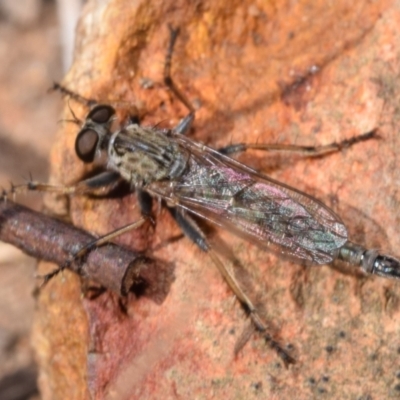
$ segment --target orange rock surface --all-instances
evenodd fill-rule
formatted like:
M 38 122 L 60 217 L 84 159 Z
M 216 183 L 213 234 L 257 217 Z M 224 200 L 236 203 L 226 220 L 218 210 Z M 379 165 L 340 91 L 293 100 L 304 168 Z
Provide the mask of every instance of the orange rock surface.
M 222 1 L 183 2 L 114 0 L 105 2 L 88 1 L 79 24 L 75 62 L 63 83 L 81 95 L 117 105 L 121 118 L 138 109 L 144 125 L 174 126 L 187 112 L 162 85 L 163 64 L 169 38 L 168 24 L 181 29 L 173 57 L 173 77 L 198 110 L 191 136 L 216 148 L 236 141 L 316 145 L 339 141 L 378 127 L 382 139 L 361 143 L 329 157 L 307 159 L 298 155 L 248 152 L 238 159 L 254 168 L 321 199 L 342 217 L 353 241 L 400 256 L 398 140 L 398 72 L 400 7 L 393 2 L 337 1 L 270 2 Z M 175 266 L 175 281 L 165 301 L 159 305 L 145 298 L 129 298 L 127 317 L 121 313 L 115 296 L 108 293 L 94 300 L 81 299 L 79 280 L 68 273 L 50 283 L 40 296 L 35 328 L 36 350 L 41 369 L 41 387 L 45 398 L 97 399 L 206 399 L 215 398 L 238 399 L 306 399 L 323 397 L 337 399 L 398 398 L 400 383 L 397 377 L 400 348 L 400 283 L 377 278 L 364 278 L 328 267 L 305 268 L 278 258 L 224 231 L 217 231 L 250 274 L 255 293 L 265 309 L 273 330 L 284 344 L 292 344 L 297 363 L 285 370 L 282 361 L 256 333 L 235 358 L 234 345 L 247 325 L 245 315 L 209 258 L 187 239 L 169 240 L 181 233 L 166 210 L 161 212 L 154 232 L 149 228 L 120 237 L 118 243 L 146 250 Z M 74 224 L 101 235 L 139 217 L 135 195 L 119 199 L 95 200 L 72 198 L 71 213 Z M 80 178 L 85 170 L 73 152 L 77 126 L 65 124 L 52 153 L 52 182 L 68 183 Z M 78 117 L 83 119 L 88 109 L 71 101 L 70 105 Z M 66 105 L 63 118 L 72 117 Z M 153 82 L 152 88 L 146 88 L 143 82 Z

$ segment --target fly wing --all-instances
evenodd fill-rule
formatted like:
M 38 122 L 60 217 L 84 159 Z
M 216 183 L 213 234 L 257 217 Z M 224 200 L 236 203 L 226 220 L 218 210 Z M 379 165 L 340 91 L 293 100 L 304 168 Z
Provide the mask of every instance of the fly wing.
M 316 199 L 288 186 L 273 180 L 226 156 L 206 146 L 194 142 L 188 138 L 180 136 L 177 140 L 190 154 L 187 171 L 176 181 L 168 183 L 168 188 L 154 187 L 152 191 L 165 198 L 169 198 L 173 204 L 212 222 L 228 229 L 257 244 L 302 262 L 317 264 L 325 264 L 331 262 L 336 256 L 337 250 L 342 247 L 347 240 L 347 230 L 338 216 L 331 210 Z

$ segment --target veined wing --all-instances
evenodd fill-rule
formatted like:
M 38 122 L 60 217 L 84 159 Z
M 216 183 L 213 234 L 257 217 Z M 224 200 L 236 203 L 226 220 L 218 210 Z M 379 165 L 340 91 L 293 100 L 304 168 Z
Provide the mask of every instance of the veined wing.
M 178 180 L 163 184 L 151 185 L 151 192 L 171 200 L 177 206 L 230 230 L 255 243 L 300 261 L 317 264 L 325 264 L 333 261 L 339 248 L 347 241 L 347 230 L 338 216 L 326 206 L 312 197 L 263 175 L 240 163 L 184 136 L 175 138 L 183 148 L 190 153 L 189 168 Z

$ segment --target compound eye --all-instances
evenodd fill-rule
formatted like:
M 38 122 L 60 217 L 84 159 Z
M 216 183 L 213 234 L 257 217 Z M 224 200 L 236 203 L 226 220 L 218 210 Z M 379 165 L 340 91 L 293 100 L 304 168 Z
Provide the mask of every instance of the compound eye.
M 84 129 L 80 131 L 76 139 L 75 145 L 75 149 L 76 153 L 80 160 L 86 163 L 90 163 L 94 160 L 98 142 L 99 142 L 99 135 L 94 129 L 88 128 L 89 129 Z
M 115 113 L 115 112 L 114 108 L 108 105 L 98 105 L 90 111 L 87 117 L 87 119 L 91 120 L 95 123 L 102 124 L 107 123 Z

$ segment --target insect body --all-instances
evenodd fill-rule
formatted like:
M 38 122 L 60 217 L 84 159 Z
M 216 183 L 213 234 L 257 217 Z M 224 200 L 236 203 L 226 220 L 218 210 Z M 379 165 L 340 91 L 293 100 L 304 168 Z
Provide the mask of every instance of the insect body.
M 151 218 L 151 198 L 163 200 L 176 221 L 186 235 L 209 255 L 237 297 L 247 310 L 256 328 L 260 330 L 287 363 L 294 361 L 268 333 L 267 325 L 262 319 L 252 301 L 242 288 L 234 273 L 223 264 L 192 216 L 196 216 L 230 230 L 254 243 L 302 263 L 318 265 L 330 263 L 337 259 L 343 260 L 367 273 L 375 274 L 390 278 L 400 278 L 400 262 L 394 258 L 355 244 L 348 240 L 347 229 L 339 217 L 331 210 L 317 199 L 259 173 L 231 158 L 230 154 L 248 149 L 301 151 L 313 155 L 328 153 L 375 137 L 375 131 L 342 142 L 314 148 L 279 145 L 239 144 L 216 150 L 195 141 L 186 136 L 194 118 L 194 110 L 190 103 L 174 84 L 169 74 L 172 48 L 177 34 L 173 30 L 165 70 L 165 82 L 189 110 L 189 114 L 173 129 L 146 128 L 131 122 L 124 124 L 117 130 L 112 129 L 116 111 L 109 105 L 96 105 L 88 114 L 76 138 L 75 147 L 77 156 L 85 163 L 91 163 L 102 153 L 106 155 L 105 172 L 73 186 L 58 188 L 32 183 L 29 188 L 35 190 L 55 190 L 63 193 L 90 192 L 113 182 L 126 181 L 137 193 L 143 216 L 140 220 L 119 229 L 87 245 L 74 256 L 78 258 L 94 246 L 99 245 L 130 229 L 138 228 L 147 219 Z M 58 86 L 64 93 L 77 98 L 72 92 Z M 55 275 L 56 271 L 47 277 Z
M 163 200 L 182 229 L 200 248 L 209 254 L 238 298 L 247 309 L 256 327 L 266 333 L 267 326 L 258 314 L 257 309 L 243 290 L 233 273 L 220 261 L 204 235 L 190 215 L 194 215 L 235 232 L 254 243 L 305 264 L 327 264 L 337 259 L 344 260 L 366 272 L 392 278 L 400 278 L 400 262 L 393 257 L 381 254 L 375 250 L 368 250 L 349 241 L 346 227 L 337 215 L 320 201 L 302 192 L 271 179 L 234 160 L 221 152 L 194 141 L 184 135 L 193 120 L 193 114 L 189 113 L 176 128 L 169 130 L 142 127 L 137 124 L 129 123 L 114 132 L 109 129 L 115 113 L 113 108 L 107 105 L 97 105 L 89 114 L 76 140 L 76 152 L 83 162 L 92 162 L 101 151 L 107 152 L 107 170 L 126 181 L 141 194 L 148 193 L 151 197 Z M 294 361 L 267 335 L 286 363 Z M 371 134 L 359 136 L 358 142 L 370 138 Z M 125 232 L 123 227 L 117 234 Z M 133 229 L 139 225 L 133 224 Z
M 77 139 L 78 156 L 81 152 L 78 144 L 85 136 L 97 131 L 100 148 L 107 148 L 108 155 L 107 168 L 117 172 L 134 187 L 147 191 L 150 195 L 163 199 L 171 206 L 190 212 L 217 224 L 231 229 L 264 247 L 269 246 L 295 259 L 315 264 L 327 264 L 337 257 L 336 252 L 347 242 L 347 230 L 337 215 L 317 200 L 258 173 L 228 157 L 173 130 L 167 131 L 145 128 L 135 124 L 130 124 L 112 134 L 104 135 L 105 127 L 109 122 L 95 124 L 90 117 L 89 122 L 94 128 L 83 127 Z M 109 121 L 113 116 L 113 110 L 108 106 L 99 105 L 90 114 L 109 112 Z
M 115 112 L 109 105 L 98 105 L 90 113 L 76 140 L 76 152 L 84 162 L 92 162 L 96 154 L 103 149 L 108 152 L 107 169 L 114 171 L 134 187 L 147 192 L 152 196 L 166 201 L 170 207 L 175 207 L 183 213 L 188 212 L 223 227 L 227 227 L 255 243 L 303 263 L 312 264 L 327 264 L 336 259 L 341 259 L 362 268 L 366 272 L 396 278 L 400 276 L 400 263 L 392 257 L 380 254 L 375 250 L 367 250 L 348 241 L 347 230 L 340 218 L 331 210 L 317 199 L 259 173 L 214 149 L 192 140 L 182 134 L 182 128 L 187 129 L 193 118 L 191 113 L 174 130 L 163 130 L 152 128 L 144 128 L 136 124 L 129 124 L 113 133 L 108 130 Z M 82 143 L 93 143 L 93 149 L 84 149 Z

